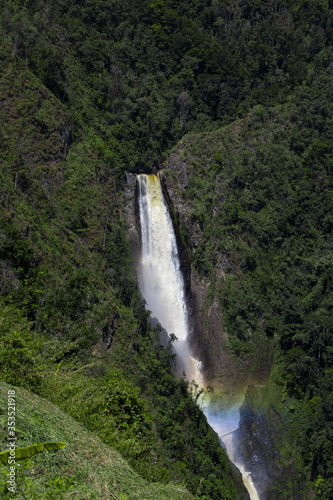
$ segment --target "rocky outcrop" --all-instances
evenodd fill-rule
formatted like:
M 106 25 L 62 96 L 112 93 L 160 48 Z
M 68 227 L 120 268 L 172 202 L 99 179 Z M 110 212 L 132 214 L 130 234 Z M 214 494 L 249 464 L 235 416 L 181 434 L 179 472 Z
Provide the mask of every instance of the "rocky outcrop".
M 120 317 L 118 312 L 115 312 L 113 316 L 106 324 L 102 329 L 102 339 L 106 350 L 109 350 L 111 346 L 113 338 L 113 336 L 117 328 L 117 321 Z
M 126 229 L 128 238 L 130 243 L 132 256 L 134 260 L 135 267 L 137 267 L 140 249 L 140 241 L 141 237 L 140 230 L 140 223 L 138 206 L 137 179 L 137 175 L 133 173 L 127 173 L 124 185 L 124 196 L 122 208 L 122 213 L 126 221 Z

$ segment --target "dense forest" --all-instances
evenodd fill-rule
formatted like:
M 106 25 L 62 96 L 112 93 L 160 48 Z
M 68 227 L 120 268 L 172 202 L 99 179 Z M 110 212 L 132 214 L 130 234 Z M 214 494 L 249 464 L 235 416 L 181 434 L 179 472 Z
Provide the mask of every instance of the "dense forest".
M 263 336 L 275 346 L 268 386 L 259 391 L 249 390 L 243 410 L 244 419 L 263 414 L 283 437 L 276 445 L 282 462 L 295 468 L 295 484 L 273 486 L 269 498 L 333 498 L 333 455 L 332 234 L 333 48 L 333 10 L 330 0 L 237 0 L 164 0 L 43 0 L 0 0 L 0 176 L 0 305 L 0 379 L 4 383 L 20 387 L 48 400 L 125 457 L 143 482 L 161 484 L 161 491 L 141 494 L 126 489 L 126 481 L 117 478 L 107 498 L 194 498 L 208 500 L 247 498 L 238 476 L 198 405 L 197 388 L 184 379 L 175 379 L 172 343 L 161 349 L 158 330 L 152 328 L 139 291 L 124 219 L 124 180 L 126 173 L 163 169 L 170 186 L 178 180 L 170 161 L 170 153 L 186 165 L 189 181 L 181 196 L 190 210 L 178 223 L 194 272 L 211 282 L 207 300 L 216 295 L 222 310 L 230 356 L 255 360 Z M 30 498 L 79 498 L 80 470 L 67 470 L 68 485 L 56 483 L 56 472 L 43 466 L 23 470 L 21 489 Z M 32 445 L 39 433 L 18 429 L 18 445 Z M 106 498 L 92 483 L 86 498 Z M 179 497 L 164 488 L 169 484 L 187 488 Z M 194 246 L 190 233 L 193 224 L 200 229 L 200 237 Z M 2 498 L 12 498 L 1 475 L 0 484 Z M 224 278 L 216 282 L 215 270 L 222 266 Z M 1 426 L 8 408 L 1 407 Z

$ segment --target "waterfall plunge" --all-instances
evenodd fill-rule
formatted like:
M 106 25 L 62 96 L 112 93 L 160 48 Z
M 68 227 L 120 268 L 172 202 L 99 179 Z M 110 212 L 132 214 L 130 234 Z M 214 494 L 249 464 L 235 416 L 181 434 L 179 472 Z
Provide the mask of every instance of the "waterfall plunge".
M 141 292 L 147 303 L 147 307 L 151 312 L 151 316 L 157 318 L 161 325 L 169 334 L 173 333 L 178 339 L 175 346 L 176 353 L 182 359 L 182 364 L 188 380 L 195 380 L 201 387 L 203 382 L 200 370 L 200 362 L 191 356 L 187 340 L 188 328 L 188 323 L 183 276 L 181 271 L 176 240 L 168 208 L 163 197 L 158 176 L 141 174 L 138 178 L 139 186 L 139 202 L 142 244 L 141 260 L 139 264 L 139 282 Z
M 139 281 L 141 293 L 145 299 L 152 316 L 157 318 L 161 325 L 167 330 L 168 334 L 174 333 L 178 340 L 175 347 L 177 354 L 182 360 L 188 381 L 194 380 L 202 388 L 204 384 L 200 368 L 201 363 L 191 356 L 191 352 L 187 341 L 188 323 L 183 276 L 181 272 L 176 240 L 168 208 L 163 197 L 158 175 L 150 175 L 140 174 L 138 178 L 139 188 L 139 204 L 142 239 L 142 251 L 139 266 Z M 208 405 L 206 412 L 208 422 L 219 435 L 225 436 L 223 440 L 226 446 L 230 460 L 234 462 L 234 449 L 232 441 L 232 432 L 238 427 L 239 419 L 239 406 L 232 408 L 228 411 L 212 412 Z M 235 463 L 243 475 L 243 481 L 249 492 L 251 500 L 260 500 L 257 492 L 249 475 L 239 463 Z
M 174 333 L 180 342 L 185 342 L 187 335 L 187 315 L 185 299 L 183 278 L 179 268 L 179 262 L 176 241 L 168 210 L 163 199 L 159 180 L 156 175 L 139 175 L 139 195 L 140 217 L 142 236 L 142 256 L 139 270 L 141 291 L 147 303 L 147 307 L 169 333 Z

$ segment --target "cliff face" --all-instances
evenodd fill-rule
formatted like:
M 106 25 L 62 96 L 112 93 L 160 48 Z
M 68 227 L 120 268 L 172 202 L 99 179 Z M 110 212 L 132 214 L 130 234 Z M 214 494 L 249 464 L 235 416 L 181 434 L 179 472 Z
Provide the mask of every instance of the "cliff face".
M 131 251 L 135 266 L 137 268 L 140 249 L 140 240 L 141 236 L 140 231 L 140 223 L 137 199 L 137 175 L 133 173 L 128 173 L 125 178 L 124 193 L 122 209 L 122 214 L 126 222 L 126 232 L 130 243 Z
M 167 164 L 167 168 L 160 171 L 161 183 L 165 198 L 168 204 L 176 235 L 178 247 L 185 284 L 190 324 L 191 344 L 195 356 L 203 361 L 205 378 L 211 384 L 223 385 L 226 390 L 240 391 L 247 381 L 248 371 L 248 364 L 236 358 L 230 356 L 227 346 L 228 338 L 227 333 L 223 325 L 223 318 L 216 291 L 218 284 L 225 276 L 224 270 L 228 264 L 226 257 L 222 257 L 221 261 L 216 269 L 213 282 L 208 278 L 197 273 L 191 264 L 190 256 L 193 249 L 200 245 L 202 234 L 199 224 L 192 222 L 190 216 L 191 206 L 184 196 L 189 176 L 186 163 L 180 160 L 176 154 L 172 154 Z M 131 173 L 126 176 L 124 192 L 123 214 L 127 222 L 127 233 L 131 246 L 134 263 L 137 267 L 140 249 L 140 222 L 138 208 L 136 174 Z
M 191 266 L 190 256 L 193 240 L 188 238 L 192 228 L 189 217 L 190 207 L 182 197 L 180 192 L 183 188 L 182 180 L 178 183 L 176 178 L 170 182 L 170 171 L 160 170 L 160 176 L 162 189 L 169 208 L 176 236 L 181 265 L 184 277 L 188 309 L 189 313 L 191 341 L 194 356 L 204 362 L 205 375 L 208 382 L 221 385 L 220 381 L 223 377 L 225 391 L 240 388 L 246 379 L 246 370 L 242 372 L 243 379 L 235 377 L 235 367 L 238 361 L 230 359 L 228 352 L 224 351 L 227 341 L 227 336 L 222 324 L 223 319 L 217 296 L 215 292 L 211 304 L 208 303 L 208 297 L 211 284 L 207 278 L 199 275 Z M 131 173 L 126 176 L 124 188 L 122 213 L 127 222 L 126 226 L 127 234 L 131 247 L 134 264 L 137 266 L 140 255 L 141 236 L 138 197 L 137 174 Z M 249 495 L 243 483 L 240 471 L 230 462 L 230 474 L 236 486 L 239 499 L 249 499 Z M 167 346 L 168 337 L 166 331 L 162 330 L 160 334 L 161 345 Z M 197 245 L 199 245 L 201 236 L 199 227 L 193 233 Z M 223 268 L 220 273 L 216 270 L 214 284 L 218 280 L 223 278 Z M 149 320 L 153 326 L 157 325 L 156 317 Z M 184 164 L 180 174 L 186 173 L 186 165 Z M 217 377 L 214 371 L 220 368 Z M 230 368 L 230 375 L 226 372 Z M 240 361 L 237 366 L 241 367 Z
M 228 343 L 228 334 L 223 321 L 223 313 L 219 298 L 218 291 L 225 280 L 227 269 L 233 268 L 226 254 L 220 254 L 213 272 L 208 276 L 203 273 L 198 273 L 191 263 L 192 253 L 201 246 L 203 238 L 203 230 L 197 220 L 190 216 L 193 210 L 192 202 L 187 195 L 188 184 L 191 177 L 191 168 L 189 164 L 196 160 L 191 157 L 190 162 L 184 161 L 181 155 L 183 147 L 181 142 L 177 149 L 171 153 L 161 172 L 162 184 L 172 210 L 174 224 L 178 237 L 179 245 L 182 249 L 181 254 L 186 261 L 184 268 L 191 267 L 184 274 L 190 274 L 188 300 L 191 328 L 191 342 L 195 355 L 204 361 L 204 376 L 209 384 L 214 386 L 224 393 L 239 393 L 243 391 L 251 378 L 257 382 L 267 378 L 269 369 L 265 362 L 261 367 L 262 371 L 254 373 L 253 366 L 250 359 L 245 356 L 241 357 L 232 356 Z M 268 352 L 268 345 L 263 348 Z
M 232 267 L 224 253 L 220 255 L 212 276 L 206 276 L 197 272 L 191 262 L 192 252 L 200 246 L 203 236 L 199 223 L 191 218 L 192 205 L 186 194 L 191 173 L 186 162 L 181 158 L 182 142 L 177 150 L 172 153 L 160 173 L 161 182 L 164 195 L 169 207 L 177 239 L 178 247 L 185 283 L 190 324 L 191 343 L 194 355 L 203 361 L 203 368 L 206 381 L 217 388 L 223 393 L 242 393 L 253 375 L 251 360 L 245 357 L 241 358 L 232 355 L 228 346 L 228 335 L 223 323 L 223 315 L 222 308 L 219 302 L 218 291 L 222 282 L 224 282 L 227 268 Z M 126 176 L 124 192 L 123 214 L 127 222 L 127 234 L 130 241 L 134 262 L 137 267 L 140 249 L 140 224 L 138 208 L 136 174 L 130 173 Z M 262 372 L 256 373 L 254 379 L 267 378 L 268 366 L 261 366 Z

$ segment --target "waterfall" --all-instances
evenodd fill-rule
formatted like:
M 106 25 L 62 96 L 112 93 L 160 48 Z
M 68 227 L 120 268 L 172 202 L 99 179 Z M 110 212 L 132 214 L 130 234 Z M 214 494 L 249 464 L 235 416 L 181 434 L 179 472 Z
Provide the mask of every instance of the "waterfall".
M 139 284 L 141 292 L 146 301 L 147 309 L 151 311 L 151 316 L 156 318 L 169 335 L 173 334 L 177 337 L 177 341 L 174 345 L 178 358 L 181 358 L 182 371 L 184 370 L 189 381 L 193 380 L 201 386 L 203 382 L 200 370 L 200 362 L 192 356 L 187 340 L 188 332 L 188 319 L 183 275 L 180 269 L 180 263 L 175 235 L 168 208 L 163 196 L 158 175 L 148 175 L 142 174 L 138 176 L 139 190 L 139 208 L 142 240 L 141 257 L 139 265 Z
M 240 400 L 235 404 L 228 408 L 218 410 L 209 404 L 207 406 L 205 413 L 210 426 L 216 431 L 224 445 L 230 460 L 239 470 L 242 476 L 243 482 L 249 494 L 251 500 L 259 500 L 259 496 L 250 474 L 250 473 L 245 470 L 243 463 L 236 459 L 235 453 L 234 431 L 238 430 L 240 418 L 239 408 L 243 400 L 243 395 Z
M 139 268 L 139 278 L 141 292 L 147 303 L 147 308 L 152 312 L 152 316 L 156 317 L 169 334 L 174 333 L 180 342 L 185 341 L 187 334 L 187 312 L 184 289 L 184 282 L 180 267 L 177 246 L 171 219 L 161 191 L 159 179 L 156 175 L 144 175 L 139 176 L 139 196 L 140 218 L 142 238 L 142 256 Z
M 142 240 L 141 257 L 138 270 L 140 290 L 153 317 L 157 318 L 161 325 L 169 334 L 173 333 L 178 339 L 175 345 L 177 356 L 182 360 L 187 380 L 194 381 L 201 387 L 205 386 L 200 369 L 202 363 L 193 357 L 187 340 L 188 334 L 188 319 L 183 275 L 181 271 L 176 239 L 168 208 L 163 196 L 158 175 L 150 175 L 140 174 L 138 178 L 139 194 L 139 208 Z M 209 423 L 218 434 L 226 436 L 223 439 L 230 460 L 234 462 L 234 455 L 232 439 L 232 432 L 239 426 L 239 405 L 232 409 L 232 415 L 225 411 L 215 413 L 208 407 L 205 412 Z M 243 481 L 249 492 L 251 500 L 260 500 L 249 474 L 238 462 L 234 463 L 242 473 Z

